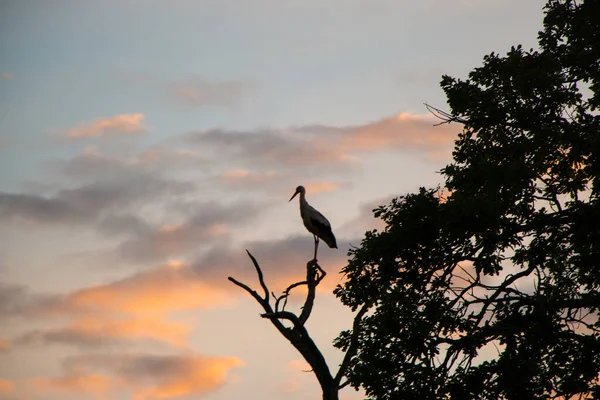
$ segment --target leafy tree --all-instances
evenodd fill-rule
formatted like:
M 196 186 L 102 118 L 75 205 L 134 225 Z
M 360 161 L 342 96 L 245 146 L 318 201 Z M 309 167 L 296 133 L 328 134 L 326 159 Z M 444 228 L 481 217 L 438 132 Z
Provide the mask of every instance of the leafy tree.
M 512 399 L 587 398 L 600 399 L 600 119 L 600 1 L 551 0 L 546 4 L 543 30 L 539 34 L 539 51 L 514 47 L 504 56 L 492 53 L 463 80 L 444 76 L 441 85 L 447 96 L 450 113 L 433 110 L 446 121 L 464 124 L 454 148 L 453 161 L 441 171 L 446 185 L 403 196 L 374 211 L 387 225 L 383 231 L 368 231 L 359 248 L 351 250 L 349 264 L 343 269 L 349 280 L 335 290 L 344 304 L 364 314 L 353 330 L 340 333 L 335 346 L 344 349 L 358 347 L 350 361 L 347 376 L 352 386 L 364 388 L 371 399 Z

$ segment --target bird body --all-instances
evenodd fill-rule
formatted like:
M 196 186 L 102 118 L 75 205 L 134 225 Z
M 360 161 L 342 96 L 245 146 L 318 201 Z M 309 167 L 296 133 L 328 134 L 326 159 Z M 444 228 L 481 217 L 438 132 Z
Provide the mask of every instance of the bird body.
M 306 189 L 302 186 L 297 186 L 295 194 L 290 198 L 290 202 L 298 193 L 300 195 L 299 202 L 301 218 L 307 230 L 313 234 L 315 239 L 315 261 L 316 257 L 319 239 L 321 239 L 331 248 L 337 248 L 336 239 L 332 231 L 329 221 L 318 211 L 314 208 L 306 201 L 305 195 Z

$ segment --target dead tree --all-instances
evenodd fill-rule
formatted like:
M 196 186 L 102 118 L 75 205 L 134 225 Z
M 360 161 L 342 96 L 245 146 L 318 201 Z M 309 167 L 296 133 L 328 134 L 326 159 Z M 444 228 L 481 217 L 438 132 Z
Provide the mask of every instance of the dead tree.
M 291 284 L 283 291 L 282 295 L 278 296 L 271 292 L 265 283 L 262 271 L 257 261 L 251 253 L 246 250 L 254 265 L 263 292 L 262 296 L 247 285 L 231 277 L 227 278 L 232 282 L 246 291 L 260 304 L 265 312 L 261 314 L 261 317 L 268 319 L 287 340 L 296 348 L 311 367 L 321 387 L 324 400 L 339 400 L 338 391 L 346 386 L 349 382 L 341 382 L 352 358 L 355 354 L 360 327 L 360 321 L 368 309 L 364 306 L 355 317 L 353 325 L 352 341 L 335 376 L 331 372 L 323 355 L 310 336 L 305 326 L 306 322 L 310 316 L 314 303 L 317 286 L 326 275 L 325 271 L 319 266 L 316 260 L 309 261 L 306 266 L 306 280 Z M 300 315 L 285 310 L 288 298 L 292 289 L 307 285 L 307 294 Z M 292 323 L 290 327 L 283 325 L 284 320 Z M 271 299 L 275 300 L 272 307 Z

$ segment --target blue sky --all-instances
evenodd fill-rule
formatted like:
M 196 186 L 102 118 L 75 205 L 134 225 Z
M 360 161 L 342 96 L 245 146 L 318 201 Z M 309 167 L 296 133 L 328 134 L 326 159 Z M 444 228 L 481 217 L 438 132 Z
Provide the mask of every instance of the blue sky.
M 247 247 L 257 255 L 277 291 L 302 276 L 303 264 L 311 257 L 312 239 L 301 224 L 296 203 L 287 202 L 297 184 L 306 185 L 308 200 L 328 217 L 341 245 L 338 251 L 322 248 L 319 261 L 328 272 L 309 327 L 333 367 L 342 358 L 330 342 L 352 317 L 332 295 L 349 244 L 358 244 L 365 230 L 378 226 L 369 211 L 392 197 L 441 182 L 438 170 L 451 160 L 452 143 L 461 128 L 447 125 L 435 127 L 422 102 L 446 106 L 439 84 L 442 73 L 464 78 L 491 51 L 503 53 L 513 45 L 534 46 L 541 25 L 543 1 L 406 1 L 168 1 L 11 1 L 0 1 L 0 297 L 11 303 L 0 310 L 0 351 L 0 399 L 175 398 L 232 399 L 255 393 L 257 398 L 318 399 L 318 387 L 313 375 L 303 373 L 299 355 L 258 314 L 257 305 L 225 279 L 230 274 L 252 281 L 251 266 L 242 251 Z M 138 367 L 149 361 L 163 366 L 163 375 Z M 124 365 L 131 372 L 120 381 L 115 377 Z M 345 399 L 360 398 L 347 389 Z

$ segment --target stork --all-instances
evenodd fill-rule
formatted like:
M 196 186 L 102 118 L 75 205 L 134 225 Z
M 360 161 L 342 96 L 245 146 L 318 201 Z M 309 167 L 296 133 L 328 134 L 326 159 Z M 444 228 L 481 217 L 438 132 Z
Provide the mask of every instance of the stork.
M 310 205 L 308 203 L 305 198 L 306 189 L 302 186 L 298 186 L 294 194 L 289 201 L 291 201 L 296 195 L 300 194 L 299 200 L 301 217 L 307 230 L 313 234 L 315 247 L 314 250 L 314 261 L 317 261 L 317 254 L 319 239 L 321 239 L 331 248 L 337 248 L 336 239 L 331 229 L 331 226 L 328 220 L 318 211 Z

